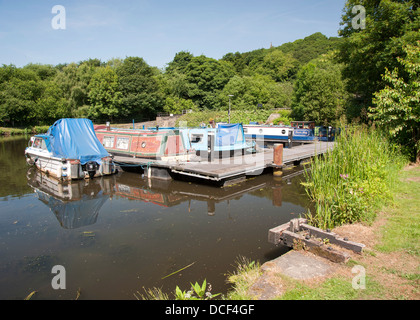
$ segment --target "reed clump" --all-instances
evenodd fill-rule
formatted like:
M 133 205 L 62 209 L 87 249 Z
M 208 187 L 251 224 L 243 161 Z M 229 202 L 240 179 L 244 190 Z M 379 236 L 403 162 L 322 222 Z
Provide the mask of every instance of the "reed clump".
M 359 126 L 352 126 L 341 129 L 341 133 L 336 140 L 334 149 L 320 157 L 316 157 L 311 161 L 310 170 L 305 170 L 305 176 L 306 180 L 303 184 L 307 193 L 314 205 L 312 211 L 308 211 L 307 217 L 312 225 L 325 229 L 348 223 L 361 222 L 372 222 L 375 216 L 375 210 L 393 199 L 393 191 L 399 172 L 407 162 L 397 146 L 392 144 L 381 131 L 373 127 Z

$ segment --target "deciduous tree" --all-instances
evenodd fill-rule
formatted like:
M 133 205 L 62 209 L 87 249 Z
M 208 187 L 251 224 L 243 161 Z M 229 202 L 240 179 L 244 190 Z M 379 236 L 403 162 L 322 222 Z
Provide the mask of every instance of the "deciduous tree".
M 353 102 L 347 113 L 352 117 L 364 116 L 368 107 L 372 106 L 372 98 L 374 93 L 384 88 L 386 82 L 382 76 L 387 68 L 391 70 L 402 67 L 397 58 L 404 55 L 403 47 L 407 44 L 415 44 L 420 38 L 420 12 L 418 1 L 398 0 L 347 0 L 343 11 L 342 22 L 343 28 L 338 32 L 344 39 L 340 46 L 339 60 L 344 64 L 343 74 L 348 79 L 347 86 L 348 91 L 353 94 Z M 353 29 L 355 15 L 352 11 L 355 5 L 362 5 L 366 15 L 365 28 Z
M 383 78 L 386 84 L 385 88 L 374 94 L 374 101 L 375 107 L 371 108 L 370 118 L 374 120 L 381 126 L 385 128 L 393 138 L 406 148 L 412 159 L 420 158 L 420 41 L 415 45 L 408 45 L 404 47 L 405 57 L 399 57 L 398 60 L 402 67 L 391 70 L 386 69 Z
M 332 54 L 320 56 L 321 57 L 310 62 L 301 69 L 297 76 L 297 80 L 295 84 L 295 90 L 293 95 L 292 110 L 292 117 L 298 120 L 311 120 L 323 125 L 329 125 L 333 124 L 340 118 L 344 111 L 344 105 L 347 97 L 344 82 L 341 75 L 342 65 L 337 64 L 333 61 Z
M 112 120 L 117 117 L 118 117 L 125 113 L 121 107 L 122 98 L 122 94 L 119 90 L 119 86 L 118 77 L 113 69 L 109 67 L 98 68 L 92 77 L 89 86 L 89 97 L 91 105 L 90 106 L 88 115 L 94 119 L 102 119 L 106 118 Z

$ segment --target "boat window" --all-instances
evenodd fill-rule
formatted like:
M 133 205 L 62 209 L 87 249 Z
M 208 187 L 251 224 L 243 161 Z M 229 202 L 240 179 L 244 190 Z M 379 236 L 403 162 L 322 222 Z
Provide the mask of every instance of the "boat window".
M 284 134 L 286 133 L 285 129 L 282 129 L 281 133 Z
M 103 146 L 106 148 L 113 148 L 114 146 L 114 137 L 112 136 L 104 136 L 103 141 Z
M 44 139 L 40 138 L 35 138 L 33 143 L 33 147 L 35 148 L 47 150 L 47 147 Z
M 192 134 L 191 137 L 191 143 L 199 143 L 201 142 L 203 138 L 203 134 Z
M 35 138 L 33 142 L 32 147 L 36 148 L 40 148 L 42 139 L 38 138 Z
M 45 141 L 43 138 L 41 144 L 41 149 L 46 150 L 47 150 L 47 146 Z
M 129 138 L 127 137 L 118 137 L 117 140 L 116 144 L 116 148 L 121 149 L 123 149 L 128 150 L 129 140 Z

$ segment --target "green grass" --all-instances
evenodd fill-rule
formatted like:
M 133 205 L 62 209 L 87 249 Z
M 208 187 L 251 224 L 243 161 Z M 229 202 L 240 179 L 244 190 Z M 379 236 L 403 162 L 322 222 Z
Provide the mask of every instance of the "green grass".
M 250 300 L 254 298 L 247 293 L 250 287 L 262 274 L 259 262 L 251 261 L 247 258 L 240 256 L 237 261 L 236 271 L 228 276 L 228 282 L 232 284 L 233 288 L 228 292 L 226 299 L 229 300 Z
M 334 149 L 323 156 L 313 158 L 310 165 L 310 170 L 305 171 L 306 182 L 304 184 L 307 193 L 314 204 L 314 212 L 308 214 L 310 223 L 323 229 L 336 227 L 343 224 L 363 221 L 372 222 L 375 216 L 375 210 L 384 204 L 392 202 L 394 189 L 398 174 L 406 162 L 396 146 L 392 145 L 378 130 L 361 126 L 345 128 L 337 138 Z
M 375 298 L 380 298 L 381 294 L 382 286 L 371 278 L 372 277 L 366 276 L 366 289 L 354 289 L 352 286 L 352 281 L 338 277 L 331 278 L 325 281 L 320 286 L 311 287 L 302 283 L 297 283 L 294 289 L 289 290 L 279 298 L 282 300 L 348 300 L 365 299 L 366 297 Z
M 388 258 L 385 254 L 402 251 L 415 257 L 419 256 L 420 243 L 419 239 L 420 233 L 420 215 L 419 211 L 420 205 L 420 166 L 407 170 L 395 171 L 398 178 L 393 183 L 394 199 L 391 206 L 382 205 L 378 210 L 383 210 L 386 217 L 386 223 L 378 229 L 378 244 L 373 248 L 364 251 L 363 255 L 368 259 L 372 259 L 374 265 L 352 259 L 345 265 L 348 269 L 348 276 L 338 275 L 317 284 L 308 285 L 303 282 L 280 275 L 285 288 L 285 293 L 278 298 L 282 300 L 345 300 L 390 299 L 406 299 L 411 296 L 406 293 L 407 287 L 401 288 L 397 286 L 388 287 L 389 275 L 397 276 L 404 284 L 413 288 L 414 292 L 418 286 L 420 275 L 420 267 L 412 269 L 405 269 L 396 264 L 391 267 L 382 265 Z M 247 299 L 246 291 L 252 284 L 253 275 L 259 275 L 259 268 L 253 268 L 247 273 L 246 263 L 244 263 L 243 272 L 236 273 L 234 290 L 238 289 L 239 293 L 234 291 L 229 293 L 228 297 Z M 366 270 L 366 289 L 353 289 L 351 280 L 354 275 L 351 271 L 355 265 L 363 266 Z M 377 261 L 378 252 L 384 253 L 381 262 Z M 403 266 L 406 261 L 402 260 L 398 262 Z
M 420 241 L 419 243 L 420 234 L 420 167 L 406 171 L 402 171 L 400 175 L 400 182 L 395 186 L 394 191 L 399 195 L 394 202 L 394 205 L 388 209 L 389 216 L 387 224 L 383 228 L 381 232 L 382 235 L 381 244 L 377 246 L 377 249 L 383 252 L 390 252 L 399 250 L 403 250 L 410 254 L 419 256 L 420 252 Z
M 16 128 L 0 127 L 0 135 L 11 136 L 19 135 L 34 134 L 44 133 L 48 131 L 49 126 L 33 126 L 35 127 L 21 128 Z

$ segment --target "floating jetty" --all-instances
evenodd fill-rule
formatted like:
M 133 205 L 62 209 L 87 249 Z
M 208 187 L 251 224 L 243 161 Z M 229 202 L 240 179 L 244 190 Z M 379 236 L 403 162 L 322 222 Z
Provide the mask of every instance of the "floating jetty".
M 232 157 L 215 157 L 214 153 L 210 152 L 205 156 L 202 155 L 198 161 L 192 161 L 181 159 L 168 159 L 164 160 L 145 158 L 121 156 L 115 155 L 114 162 L 123 168 L 139 168 L 146 177 L 165 180 L 177 179 L 178 178 L 191 180 L 192 178 L 204 181 L 211 181 L 223 185 L 231 184 L 244 179 L 248 176 L 253 176 L 262 174 L 265 169 L 272 168 L 279 176 L 283 167 L 293 165 L 297 165 L 301 162 L 324 153 L 330 150 L 334 147 L 334 142 L 315 142 L 315 143 L 298 146 L 291 148 L 283 148 L 282 144 L 275 145 L 273 149 L 263 149 L 253 153 L 248 153 Z

